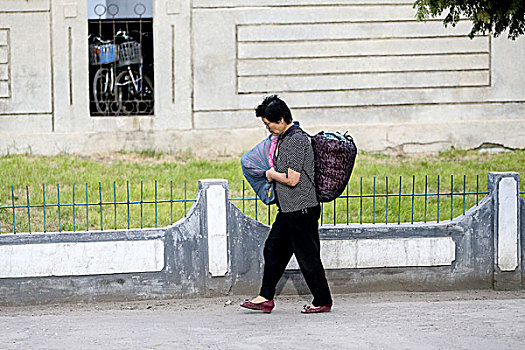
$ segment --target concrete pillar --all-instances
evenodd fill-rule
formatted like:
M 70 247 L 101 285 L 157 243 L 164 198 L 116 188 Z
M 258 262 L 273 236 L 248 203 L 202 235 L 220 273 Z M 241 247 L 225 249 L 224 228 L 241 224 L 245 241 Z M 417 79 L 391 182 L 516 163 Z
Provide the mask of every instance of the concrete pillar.
M 519 179 L 519 173 L 509 172 L 507 173 L 488 173 L 488 190 L 493 199 L 494 207 L 494 289 L 499 290 L 519 289 L 521 286 L 521 244 L 520 240 Z
M 204 197 L 205 204 L 203 208 L 202 225 L 201 229 L 205 237 L 207 237 L 208 263 L 208 270 L 211 277 L 223 277 L 229 272 L 227 217 L 228 181 L 220 179 L 206 179 L 204 180 L 199 180 L 199 189 Z

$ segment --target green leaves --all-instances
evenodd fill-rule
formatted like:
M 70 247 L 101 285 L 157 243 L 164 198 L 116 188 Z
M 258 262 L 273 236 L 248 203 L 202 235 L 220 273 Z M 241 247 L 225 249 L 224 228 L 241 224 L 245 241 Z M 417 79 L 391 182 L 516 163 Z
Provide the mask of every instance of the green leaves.
M 521 0 L 415 0 L 413 7 L 417 10 L 416 19 L 420 21 L 441 16 L 444 13 L 446 13 L 443 22 L 445 26 L 450 25 L 454 26 L 460 21 L 469 19 L 472 23 L 472 28 L 469 37 L 472 38 L 477 35 L 482 35 L 489 34 L 497 37 L 508 30 L 508 38 L 514 40 L 525 33 L 525 1 Z

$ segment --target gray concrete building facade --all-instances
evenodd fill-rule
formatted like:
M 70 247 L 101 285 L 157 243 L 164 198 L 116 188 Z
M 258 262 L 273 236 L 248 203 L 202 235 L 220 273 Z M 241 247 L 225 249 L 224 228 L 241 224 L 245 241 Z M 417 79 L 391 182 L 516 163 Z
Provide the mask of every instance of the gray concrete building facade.
M 512 40 L 479 35 L 472 40 L 467 37 L 471 23 L 466 21 L 445 29 L 439 20 L 417 23 L 411 1 L 400 0 L 117 0 L 99 1 L 61 0 L 5 0 L 0 3 L 0 154 L 29 153 L 36 154 L 93 153 L 143 149 L 176 152 L 189 149 L 201 156 L 238 155 L 264 137 L 266 132 L 254 116 L 253 109 L 265 95 L 276 92 L 288 102 L 295 116 L 309 132 L 331 129 L 350 132 L 361 149 L 371 151 L 428 152 L 454 147 L 475 148 L 485 144 L 496 144 L 512 148 L 525 148 L 525 59 L 525 39 Z M 95 15 L 104 20 L 141 17 L 152 22 L 152 74 L 154 106 L 150 114 L 96 115 L 92 110 L 94 72 L 89 57 L 89 22 Z M 129 86 L 120 82 L 120 95 Z

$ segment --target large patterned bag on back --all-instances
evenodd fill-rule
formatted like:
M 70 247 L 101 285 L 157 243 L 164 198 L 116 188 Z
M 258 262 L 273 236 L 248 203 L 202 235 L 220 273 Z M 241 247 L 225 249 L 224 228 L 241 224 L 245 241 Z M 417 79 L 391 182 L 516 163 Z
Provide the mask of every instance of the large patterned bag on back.
M 333 200 L 341 195 L 346 187 L 353 169 L 357 152 L 357 148 L 351 136 L 346 134 L 343 135 L 337 132 L 325 132 L 321 132 L 311 137 L 311 141 L 314 153 L 315 171 L 315 184 L 317 197 L 320 202 L 328 202 Z

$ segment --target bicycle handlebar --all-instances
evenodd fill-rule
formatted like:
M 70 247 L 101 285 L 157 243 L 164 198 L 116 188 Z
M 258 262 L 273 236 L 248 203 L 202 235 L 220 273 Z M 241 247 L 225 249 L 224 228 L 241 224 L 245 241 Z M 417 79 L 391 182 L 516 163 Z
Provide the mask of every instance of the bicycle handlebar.
M 113 39 L 107 40 L 105 40 L 100 37 L 93 34 L 89 34 L 88 36 L 88 40 L 91 40 L 99 42 L 99 43 L 104 44 L 113 43 L 117 38 L 121 37 L 128 41 L 134 41 L 133 37 L 129 36 L 126 31 L 120 30 L 113 36 Z
M 96 36 L 92 34 L 89 34 L 88 36 L 88 40 L 96 41 L 102 44 L 107 44 L 112 42 L 112 40 L 104 40 L 100 37 Z

